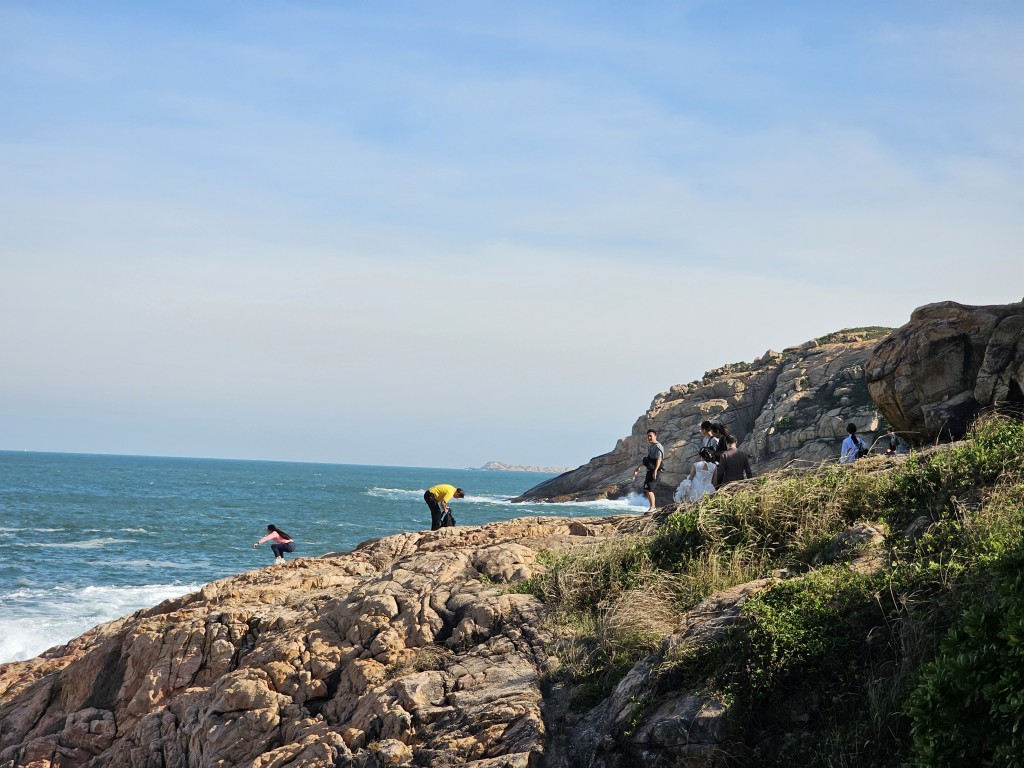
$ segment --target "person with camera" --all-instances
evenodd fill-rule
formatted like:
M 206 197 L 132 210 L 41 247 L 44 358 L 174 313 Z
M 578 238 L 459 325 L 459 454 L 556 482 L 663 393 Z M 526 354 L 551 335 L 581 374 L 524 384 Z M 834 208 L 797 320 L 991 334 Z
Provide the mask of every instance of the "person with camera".
M 647 430 L 648 450 L 640 465 L 634 471 L 632 479 L 636 479 L 641 467 L 645 467 L 646 471 L 643 488 L 649 503 L 649 511 L 655 509 L 655 497 L 654 488 L 664 460 L 665 452 L 663 447 L 657 440 L 657 434 L 655 430 Z

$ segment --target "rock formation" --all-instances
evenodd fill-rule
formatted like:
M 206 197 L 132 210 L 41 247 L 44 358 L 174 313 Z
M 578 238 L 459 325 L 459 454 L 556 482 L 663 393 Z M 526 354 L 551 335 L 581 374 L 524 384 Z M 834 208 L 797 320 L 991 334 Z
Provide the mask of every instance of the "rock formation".
M 205 766 L 347 766 L 420 765 L 525 766 L 542 751 L 545 732 L 539 679 L 553 662 L 538 616 L 541 605 L 532 595 L 507 593 L 506 584 L 539 570 L 538 549 L 559 550 L 641 523 L 638 517 L 597 520 L 531 519 L 398 535 L 365 543 L 349 554 L 300 559 L 209 584 L 200 591 L 101 626 L 32 660 L 0 666 L 0 767 L 151 766 L 178 768 Z
M 620 439 L 612 451 L 595 458 L 583 466 L 537 485 L 516 500 L 562 501 L 620 497 L 641 491 L 638 483 L 632 480 L 632 473 L 646 451 L 646 430 L 655 429 L 667 455 L 655 496 L 659 505 L 670 503 L 674 489 L 689 472 L 700 447 L 699 424 L 706 419 L 724 423 L 739 440 L 740 448 L 748 453 L 757 473 L 796 463 L 813 464 L 837 457 L 847 423 L 857 423 L 859 434 L 870 443 L 878 426 L 878 416 L 868 392 L 863 368 L 880 338 L 890 330 L 881 327 L 843 331 L 778 352 L 769 351 L 753 362 L 729 365 L 707 372 L 701 381 L 674 387 L 656 396 L 647 412 L 636 421 L 629 436 Z
M 574 714 L 542 680 L 557 664 L 543 618 L 543 606 L 533 595 L 510 592 L 508 585 L 543 570 L 536 553 L 586 545 L 656 524 L 652 516 L 629 515 L 599 519 L 527 518 L 478 527 L 398 535 L 364 543 L 352 553 L 305 558 L 211 583 L 200 591 L 101 626 L 34 659 L 0 666 L 0 765 L 4 768 L 186 768 L 215 767 L 365 768 L 466 765 L 475 768 L 562 768 L 654 766 L 685 760 L 687 765 L 716 764 L 729 728 L 728 707 L 720 700 L 663 684 L 656 671 L 679 650 L 714 642 L 739 620 L 742 603 L 772 582 L 765 579 L 727 589 L 687 612 L 656 653 L 638 663 L 608 697 L 587 713 Z M 866 563 L 881 536 L 857 529 L 830 548 L 841 555 L 854 551 Z
M 924 306 L 914 311 L 909 322 L 878 344 L 867 364 L 866 371 L 869 392 L 884 416 L 897 430 L 917 442 L 931 442 L 940 438 L 962 436 L 973 418 L 984 408 L 1024 407 L 1024 303 L 995 306 L 966 306 L 951 301 Z
M 511 465 L 496 461 L 489 461 L 477 469 L 481 470 L 516 471 L 542 473 L 562 473 L 573 468 L 570 467 L 539 466 L 533 465 Z

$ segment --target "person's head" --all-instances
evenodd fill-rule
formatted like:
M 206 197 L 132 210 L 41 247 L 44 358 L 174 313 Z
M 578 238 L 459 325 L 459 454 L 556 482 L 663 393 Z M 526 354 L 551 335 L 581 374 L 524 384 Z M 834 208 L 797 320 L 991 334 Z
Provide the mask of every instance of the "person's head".
M 657 434 L 655 430 L 647 430 L 647 440 L 650 444 L 656 442 L 657 438 Z
M 894 428 L 890 426 L 886 429 L 886 433 L 890 436 L 894 434 Z
M 851 422 L 847 426 L 847 432 L 852 436 L 856 434 L 857 428 L 855 424 Z
M 465 492 L 464 490 L 460 488 L 456 488 L 456 490 L 454 494 L 454 498 L 458 498 L 461 499 L 465 497 Z
M 700 425 L 700 432 L 706 435 L 711 435 L 713 425 L 711 421 L 705 420 Z
M 726 439 L 727 445 L 730 447 L 735 447 L 737 444 L 737 438 L 732 435 L 728 435 Z
M 267 531 L 270 532 L 276 532 L 277 530 L 276 526 L 270 523 L 267 527 Z
M 292 538 L 285 532 L 279 528 L 272 524 L 269 524 L 267 528 L 268 533 L 276 533 L 280 536 L 286 539 Z
M 702 460 L 709 462 L 714 460 L 715 455 L 711 448 L 705 447 L 700 450 L 699 455 Z

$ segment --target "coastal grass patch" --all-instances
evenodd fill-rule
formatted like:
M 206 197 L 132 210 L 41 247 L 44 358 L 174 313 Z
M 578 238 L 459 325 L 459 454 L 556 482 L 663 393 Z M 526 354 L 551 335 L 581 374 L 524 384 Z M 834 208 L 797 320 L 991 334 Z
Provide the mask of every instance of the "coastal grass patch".
M 747 600 L 740 625 L 715 642 L 696 648 L 683 648 L 656 671 L 656 695 L 682 690 L 712 694 L 727 704 L 737 724 L 728 749 L 738 765 L 896 766 L 913 759 L 912 765 L 936 765 L 974 738 L 990 744 L 981 763 L 1020 745 L 995 736 L 1012 732 L 1008 719 L 1024 713 L 1019 684 L 1006 665 L 1021 667 L 1014 643 L 1024 646 L 1022 582 L 1016 581 L 1024 531 L 1024 423 L 992 416 L 976 423 L 965 441 L 890 461 L 878 456 L 851 465 L 766 475 L 736 491 L 717 494 L 668 516 L 655 532 L 628 536 L 587 549 L 551 556 L 547 571 L 518 586 L 547 603 L 563 678 L 574 686 L 577 709 L 597 704 L 641 657 L 657 649 L 685 611 L 719 590 L 785 570 L 796 575 Z M 862 574 L 840 565 L 814 567 L 815 558 L 838 532 L 864 519 L 878 521 L 888 532 L 883 570 Z M 979 700 L 957 732 L 954 699 L 970 689 Z M 986 711 L 1004 728 L 995 735 L 984 720 Z
M 874 574 L 858 574 L 837 565 L 813 570 L 752 597 L 743 608 L 743 623 L 717 643 L 670 658 L 661 670 L 660 690 L 688 689 L 713 694 L 728 703 L 739 725 L 730 749 L 738 765 L 1011 765 L 1006 756 L 1022 753 L 1022 742 L 1011 726 L 1024 721 L 1024 686 L 1019 648 L 1024 646 L 1024 582 L 1021 553 L 1024 536 L 1024 475 L 1017 452 L 1024 424 L 991 418 L 978 423 L 972 435 L 982 437 L 878 472 L 869 465 L 843 478 L 843 494 L 857 487 L 895 524 L 927 510 L 921 530 L 891 535 L 888 567 Z M 756 546 L 779 540 L 777 533 L 765 536 L 763 509 L 738 541 Z M 798 554 L 801 535 L 792 529 L 790 555 Z M 693 519 L 685 526 L 693 542 L 702 525 Z M 845 510 L 833 522 L 842 522 L 856 514 Z

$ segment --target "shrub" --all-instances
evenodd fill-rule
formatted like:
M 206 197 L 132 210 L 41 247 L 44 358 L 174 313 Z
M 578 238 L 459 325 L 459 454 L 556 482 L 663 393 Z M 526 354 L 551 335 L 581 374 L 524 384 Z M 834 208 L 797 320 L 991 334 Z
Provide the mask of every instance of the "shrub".
M 1018 552 L 995 565 L 990 574 L 996 584 L 996 595 L 989 603 L 973 605 L 949 631 L 942 643 L 938 657 L 922 669 L 919 686 L 910 695 L 906 709 L 912 720 L 913 766 L 1024 766 L 1024 591 L 1024 557 Z

